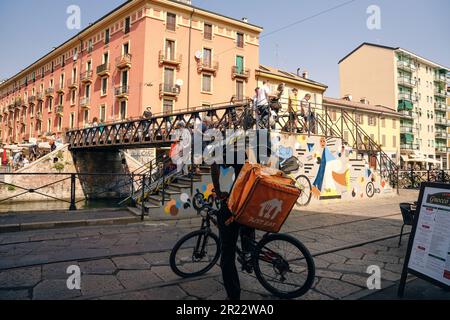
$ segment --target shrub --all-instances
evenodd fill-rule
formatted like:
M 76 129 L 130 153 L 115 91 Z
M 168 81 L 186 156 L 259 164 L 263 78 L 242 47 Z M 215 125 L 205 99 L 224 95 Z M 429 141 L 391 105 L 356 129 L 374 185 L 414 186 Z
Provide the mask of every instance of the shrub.
M 57 162 L 54 166 L 54 167 L 57 171 L 61 172 L 64 168 L 65 167 L 63 163 L 59 162 Z

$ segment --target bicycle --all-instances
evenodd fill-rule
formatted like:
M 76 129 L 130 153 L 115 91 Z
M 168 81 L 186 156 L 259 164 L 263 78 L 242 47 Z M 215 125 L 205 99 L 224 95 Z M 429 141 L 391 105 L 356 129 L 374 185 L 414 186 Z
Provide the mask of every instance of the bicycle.
M 250 259 L 237 245 L 237 260 L 242 265 L 242 270 L 250 274 L 255 273 L 256 277 L 263 287 L 278 298 L 291 299 L 304 295 L 312 286 L 315 276 L 315 266 L 314 261 L 308 249 L 298 239 L 286 234 L 277 234 L 265 233 L 260 241 L 253 239 L 247 238 L 250 249 Z M 203 218 L 200 230 L 195 231 L 185 236 L 177 242 L 170 255 L 170 266 L 174 273 L 183 278 L 197 277 L 205 274 L 215 266 L 221 255 L 220 238 L 212 231 L 211 224 L 217 226 L 216 216 L 218 212 L 208 200 L 204 199 L 199 190 L 194 198 L 193 206 Z M 285 248 L 286 258 L 278 252 Z
M 312 198 L 312 185 L 310 180 L 307 176 L 303 175 L 298 175 L 296 178 L 293 173 L 298 171 L 301 168 L 303 168 L 303 163 L 299 161 L 296 157 L 291 157 L 285 160 L 280 163 L 280 168 L 287 176 L 291 178 L 295 181 L 295 185 L 301 192 L 299 197 L 297 201 L 297 206 L 307 206 L 310 202 Z

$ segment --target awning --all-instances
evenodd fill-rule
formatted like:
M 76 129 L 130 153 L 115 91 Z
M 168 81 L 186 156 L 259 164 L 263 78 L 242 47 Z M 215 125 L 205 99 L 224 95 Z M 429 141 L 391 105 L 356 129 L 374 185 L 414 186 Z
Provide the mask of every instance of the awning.
M 413 143 L 414 141 L 414 135 L 410 133 L 405 133 L 403 134 L 405 142 L 408 143 Z
M 398 105 L 399 111 L 405 110 L 412 111 L 413 109 L 413 103 L 411 101 L 405 100 L 399 100 Z

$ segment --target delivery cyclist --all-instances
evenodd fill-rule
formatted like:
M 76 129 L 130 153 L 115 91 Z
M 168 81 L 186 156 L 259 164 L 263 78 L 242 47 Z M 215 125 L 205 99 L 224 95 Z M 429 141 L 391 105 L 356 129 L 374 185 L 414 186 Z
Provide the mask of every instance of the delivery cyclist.
M 211 173 L 216 195 L 221 201 L 222 205 L 218 213 L 217 219 L 221 242 L 221 249 L 222 253 L 221 260 L 221 266 L 224 284 L 227 294 L 227 300 L 240 300 L 241 291 L 239 277 L 236 265 L 236 247 L 239 234 L 241 235 L 242 249 L 245 255 L 249 260 L 251 248 L 249 243 L 249 239 L 255 239 L 255 230 L 234 222 L 226 226 L 226 222 L 232 215 L 227 205 L 226 201 L 232 188 L 229 190 L 222 190 L 220 183 L 221 168 L 234 168 L 234 180 L 236 180 L 244 164 L 238 164 L 237 154 L 238 154 L 237 148 L 235 148 L 234 164 L 226 164 L 226 152 L 223 153 L 224 155 L 222 164 L 214 163 L 211 167 Z

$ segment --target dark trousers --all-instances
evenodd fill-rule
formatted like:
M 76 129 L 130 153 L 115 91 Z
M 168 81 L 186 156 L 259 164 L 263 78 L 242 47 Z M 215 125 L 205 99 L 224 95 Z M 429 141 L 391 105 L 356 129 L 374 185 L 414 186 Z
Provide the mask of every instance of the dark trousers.
M 255 230 L 251 228 L 240 225 L 235 222 L 227 226 L 225 223 L 231 217 L 231 213 L 226 206 L 222 206 L 222 208 L 219 212 L 218 217 L 218 225 L 221 242 L 221 249 L 222 253 L 221 258 L 221 266 L 224 285 L 225 289 L 230 300 L 240 300 L 241 289 L 238 272 L 236 265 L 236 260 L 237 242 L 239 235 L 241 235 L 242 247 L 243 252 L 251 252 L 251 242 L 249 239 L 255 239 Z

